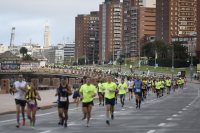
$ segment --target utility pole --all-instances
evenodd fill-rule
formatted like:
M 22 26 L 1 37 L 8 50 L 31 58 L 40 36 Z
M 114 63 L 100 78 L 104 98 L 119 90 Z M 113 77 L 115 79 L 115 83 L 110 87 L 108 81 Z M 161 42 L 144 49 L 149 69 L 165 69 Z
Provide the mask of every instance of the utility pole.
M 76 49 L 78 49 L 77 52 L 77 67 L 78 65 L 78 54 L 79 48 Z
M 174 67 L 174 46 L 172 42 L 172 71 L 171 69 L 172 73 L 172 78 L 173 80 Z
M 155 47 L 155 64 L 154 73 L 154 77 L 156 74 L 156 55 L 157 47 Z
M 193 72 L 193 42 L 190 43 L 192 43 L 191 48 L 191 59 L 190 72 L 191 80 L 192 82 Z

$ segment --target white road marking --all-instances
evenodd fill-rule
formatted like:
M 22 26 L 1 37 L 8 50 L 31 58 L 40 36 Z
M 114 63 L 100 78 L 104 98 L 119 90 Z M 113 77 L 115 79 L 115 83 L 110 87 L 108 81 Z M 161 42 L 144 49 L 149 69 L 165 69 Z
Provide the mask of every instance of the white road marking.
M 46 130 L 48 131 L 40 132 L 41 133 L 47 133 L 52 131 L 50 130 Z
M 166 120 L 173 120 L 173 118 L 169 118 Z
M 182 111 L 177 112 L 180 113 L 182 113 Z
M 151 101 L 153 101 L 152 99 Z
M 172 116 L 175 117 L 178 115 L 176 114 L 174 115 Z
M 184 110 L 186 110 L 186 108 L 181 109 Z
M 153 99 L 156 100 L 158 99 Z
M 104 115 L 99 115 L 102 116 L 106 116 Z
M 189 108 L 189 106 L 186 106 L 186 108 Z
M 126 109 L 122 109 L 120 110 L 124 110 Z
M 151 130 L 146 133 L 153 133 L 157 130 Z
M 134 107 L 130 107 L 128 108 L 132 108 Z
M 162 123 L 157 126 L 163 126 L 167 123 Z
M 144 104 L 143 102 L 142 104 Z

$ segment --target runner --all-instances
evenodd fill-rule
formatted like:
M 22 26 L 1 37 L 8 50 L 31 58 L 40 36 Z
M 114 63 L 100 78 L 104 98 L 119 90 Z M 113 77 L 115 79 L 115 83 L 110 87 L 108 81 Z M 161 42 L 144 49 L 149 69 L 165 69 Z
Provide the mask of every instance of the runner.
M 79 91 L 80 87 L 79 80 L 80 79 L 76 78 L 76 83 L 72 85 L 74 86 L 72 87 L 74 91 L 74 93 L 73 97 L 74 101 L 76 104 L 76 110 L 78 110 L 79 98 L 80 98 Z
M 95 86 L 91 84 L 91 78 L 89 77 L 86 78 L 87 83 L 81 86 L 80 90 L 80 94 L 83 104 L 83 113 L 84 115 L 88 114 L 87 116 L 87 120 L 86 127 L 89 127 L 89 122 L 91 115 L 92 106 L 94 105 L 93 102 L 93 97 L 95 97 L 97 92 Z
M 127 86 L 127 85 L 124 81 L 124 79 L 122 79 L 120 84 L 118 86 L 119 88 L 120 100 L 123 108 L 124 104 L 125 97 Z
M 137 76 L 135 81 L 133 85 L 134 87 L 135 85 L 135 89 L 133 86 L 133 89 L 135 93 L 136 106 L 136 110 L 138 107 L 140 109 L 142 94 L 142 87 L 144 84 L 139 78 L 139 76 Z
M 62 119 L 62 121 L 60 121 L 61 125 L 64 125 L 65 129 L 67 127 L 68 113 L 69 102 L 69 98 L 67 98 L 71 95 L 72 95 L 71 87 L 68 85 L 65 79 L 67 78 L 63 77 L 61 79 L 61 86 L 60 84 L 58 91 L 59 91 L 59 95 L 60 99 L 59 97 L 60 100 L 58 105 L 59 115 Z M 64 118 L 63 116 L 63 111 L 65 116 Z
M 111 118 L 113 121 L 114 117 L 114 113 L 115 97 L 115 93 L 118 92 L 117 87 L 116 89 L 116 84 L 114 82 L 110 82 L 112 81 L 112 79 L 111 75 L 108 75 L 107 77 L 107 81 L 109 81 L 105 83 L 103 88 L 105 91 L 106 108 L 107 110 L 106 114 L 107 118 L 106 122 L 109 126 L 110 122 L 109 119 L 109 114 L 111 114 Z
M 160 89 L 160 94 L 163 94 L 160 96 L 163 96 L 164 90 L 164 86 L 165 82 L 162 80 L 164 79 L 160 79 L 160 84 L 161 82 Z
M 142 89 L 142 99 L 140 100 L 145 101 L 143 100 L 147 98 L 146 97 L 147 87 L 146 89 L 147 82 L 145 81 L 145 77 L 143 77 L 142 80 L 143 84 Z
M 116 106 L 118 103 L 117 102 L 117 98 L 119 94 L 117 93 L 119 92 L 115 92 L 115 102 Z M 118 81 L 119 80 L 115 79 L 115 82 L 117 90 L 119 90 L 118 86 L 119 84 L 118 85 Z
M 167 94 L 170 94 L 171 90 L 171 81 L 169 77 L 168 77 L 166 81 L 167 90 Z
M 175 93 L 176 85 L 176 80 L 174 78 L 173 83 L 173 90 Z
M 25 96 L 27 89 L 27 87 L 26 82 L 22 81 L 23 77 L 23 75 L 19 75 L 19 81 L 16 81 L 14 84 L 13 91 L 16 93 L 15 98 L 16 107 L 17 115 L 17 122 L 16 127 L 19 128 L 20 126 L 20 106 L 21 108 L 23 120 L 22 126 L 23 125 L 24 127 L 25 123 L 25 117 L 24 113 L 26 104 L 26 98 L 25 100 L 26 94 Z
M 160 90 L 161 83 L 160 83 L 158 79 L 157 79 L 155 83 L 156 88 L 157 98 L 159 98 Z
M 186 84 L 187 80 L 185 76 L 184 81 L 186 86 Z
M 102 102 L 102 106 L 104 106 L 104 95 L 102 90 L 103 86 L 103 84 L 104 84 L 102 79 L 100 79 L 100 84 L 99 82 L 97 87 L 98 89 L 99 103 L 99 107 L 101 104 L 101 100 Z
M 133 94 L 132 89 L 133 91 L 132 87 L 133 89 L 133 83 L 134 83 L 132 79 L 131 77 L 129 81 L 128 80 L 128 84 L 129 98 L 129 102 L 131 98 L 132 99 L 133 98 Z
M 181 78 L 181 86 L 183 90 L 184 82 L 184 78 Z
M 58 96 L 57 104 L 57 108 L 58 106 L 59 107 L 58 104 L 59 106 L 60 97 L 59 93 L 60 95 L 59 91 L 60 83 L 57 83 L 57 87 L 55 96 Z M 59 108 L 58 107 L 58 113 L 59 119 L 58 125 L 61 125 L 62 121 L 62 119 L 59 114 Z
M 81 86 L 85 84 L 86 84 L 86 80 L 87 76 L 84 76 L 82 80 L 81 81 Z M 83 108 L 83 103 L 81 97 L 80 98 L 82 105 L 82 113 L 84 111 Z M 85 120 L 87 116 L 87 114 L 84 114 L 83 118 L 81 119 L 84 120 Z M 80 91 L 78 92 L 80 93 Z M 81 94 L 79 94 L 79 95 L 80 95 Z
M 147 82 L 147 86 L 148 96 L 150 96 L 150 94 L 152 86 L 152 82 L 150 78 L 148 78 Z
M 29 97 L 26 97 L 27 107 L 27 116 L 30 121 L 30 126 L 32 126 L 32 129 L 35 129 L 35 122 L 36 118 L 35 115 L 38 108 L 37 107 L 37 99 L 40 100 L 41 100 L 41 98 L 39 94 L 35 89 L 35 83 L 31 83 L 30 90 L 29 89 L 27 93 L 26 91 L 26 96 L 27 96 Z M 31 115 L 31 111 L 32 113 L 32 118 Z

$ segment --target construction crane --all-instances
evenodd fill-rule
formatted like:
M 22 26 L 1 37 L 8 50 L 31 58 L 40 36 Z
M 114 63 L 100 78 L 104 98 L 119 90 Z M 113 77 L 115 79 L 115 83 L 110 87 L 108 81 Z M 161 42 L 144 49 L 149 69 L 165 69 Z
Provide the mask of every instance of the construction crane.
M 15 27 L 12 27 L 11 32 L 10 47 L 14 46 L 15 33 Z

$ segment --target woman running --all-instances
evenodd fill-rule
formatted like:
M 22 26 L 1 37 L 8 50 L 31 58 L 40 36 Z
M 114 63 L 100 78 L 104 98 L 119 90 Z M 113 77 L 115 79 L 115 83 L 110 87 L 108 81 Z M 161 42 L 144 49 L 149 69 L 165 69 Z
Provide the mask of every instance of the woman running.
M 35 115 L 38 108 L 37 107 L 37 100 L 35 99 L 41 100 L 41 98 L 39 94 L 35 89 L 35 85 L 32 81 L 31 85 L 31 89 L 27 91 L 25 96 L 28 96 L 26 97 L 27 105 L 27 116 L 29 120 L 30 118 L 30 126 L 32 126 L 32 129 L 35 129 L 35 119 L 36 121 Z M 31 111 L 32 113 L 32 118 L 31 115 Z

